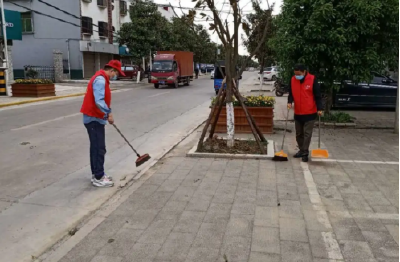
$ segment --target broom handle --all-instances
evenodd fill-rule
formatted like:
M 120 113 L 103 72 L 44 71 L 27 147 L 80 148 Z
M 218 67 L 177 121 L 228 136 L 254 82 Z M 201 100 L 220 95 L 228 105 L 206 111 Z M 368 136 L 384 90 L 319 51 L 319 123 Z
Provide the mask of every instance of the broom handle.
M 319 126 L 318 130 L 319 128 L 318 143 L 318 147 L 320 150 L 321 146 L 321 116 L 319 115 L 318 114 L 319 118 Z
M 282 151 L 284 147 L 284 143 L 286 134 L 288 119 L 290 109 L 288 107 L 287 112 L 285 123 L 285 127 L 282 143 L 281 149 Z
M 126 142 L 136 154 L 139 158 L 140 156 L 130 143 L 122 133 L 117 127 L 115 124 L 112 124 L 112 125 L 117 131 Z

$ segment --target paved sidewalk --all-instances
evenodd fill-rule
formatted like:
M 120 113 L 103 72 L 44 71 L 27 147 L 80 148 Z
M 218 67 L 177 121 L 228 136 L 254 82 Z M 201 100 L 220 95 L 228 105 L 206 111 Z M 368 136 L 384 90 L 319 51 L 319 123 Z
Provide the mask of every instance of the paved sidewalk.
M 320 162 L 305 164 L 293 159 L 287 162 L 248 160 L 198 159 L 184 157 L 186 153 L 197 140 L 175 148 L 156 168 L 155 174 L 141 178 L 144 183 L 108 217 L 59 261 L 79 261 L 98 262 L 102 261 L 179 262 L 225 262 L 223 255 L 230 262 L 292 262 L 315 262 L 350 261 L 355 262 L 398 261 L 399 166 L 395 164 Z M 388 132 L 341 130 L 334 133 L 323 132 L 323 146 L 328 148 L 333 158 L 346 160 L 359 159 L 367 161 L 381 160 L 398 161 L 398 137 Z M 291 153 L 295 152 L 294 134 L 290 132 L 286 149 Z M 276 134 L 271 137 L 278 142 L 283 134 Z

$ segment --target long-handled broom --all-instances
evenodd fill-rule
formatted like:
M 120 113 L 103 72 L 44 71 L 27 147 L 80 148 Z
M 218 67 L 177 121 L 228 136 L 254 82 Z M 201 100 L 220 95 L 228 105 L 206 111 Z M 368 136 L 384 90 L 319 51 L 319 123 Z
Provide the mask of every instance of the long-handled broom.
M 288 161 L 288 155 L 283 151 L 285 138 L 287 130 L 288 117 L 289 115 L 290 108 L 288 108 L 285 122 L 285 127 L 282 142 L 281 150 L 275 154 L 272 160 L 275 161 Z
M 141 155 L 136 151 L 130 143 L 125 137 L 122 133 L 117 127 L 115 124 L 112 124 L 117 131 L 126 142 L 131 148 L 137 156 L 138 157 L 136 161 L 135 162 L 137 167 L 143 164 L 151 158 L 149 155 L 150 154 L 145 154 Z

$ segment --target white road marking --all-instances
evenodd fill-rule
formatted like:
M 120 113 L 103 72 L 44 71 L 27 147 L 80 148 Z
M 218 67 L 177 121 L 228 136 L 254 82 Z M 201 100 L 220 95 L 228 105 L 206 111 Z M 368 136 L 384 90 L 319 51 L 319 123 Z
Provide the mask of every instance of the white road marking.
M 33 124 L 20 127 L 12 130 L 13 131 L 21 130 L 33 127 L 40 125 L 49 123 L 55 121 L 62 120 L 67 118 L 77 116 L 82 114 L 80 113 L 76 113 L 74 114 L 68 115 L 45 121 Z
M 309 195 L 310 200 L 313 205 L 313 208 L 316 212 L 318 221 L 328 230 L 332 229 L 328 216 L 327 212 L 326 212 L 312 175 L 311 171 L 310 171 L 307 163 L 301 162 L 301 165 Z M 329 231 L 325 232 L 320 232 L 325 245 L 330 261 L 343 260 L 343 257 L 338 243 L 334 236 L 333 232 Z
M 155 97 L 165 94 L 170 93 L 170 91 L 166 92 L 165 92 L 153 95 L 147 97 L 150 98 Z
M 355 160 L 349 160 L 331 159 L 326 159 L 312 158 L 312 161 L 315 162 L 329 162 L 346 163 L 350 163 L 369 164 L 380 164 L 395 165 L 399 165 L 399 162 L 391 161 L 373 161 Z

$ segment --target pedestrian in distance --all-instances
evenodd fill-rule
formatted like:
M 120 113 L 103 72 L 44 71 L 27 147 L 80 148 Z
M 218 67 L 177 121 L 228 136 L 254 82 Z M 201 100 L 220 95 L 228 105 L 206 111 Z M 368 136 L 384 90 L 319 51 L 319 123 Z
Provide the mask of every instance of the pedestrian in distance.
M 83 115 L 83 122 L 88 132 L 90 143 L 90 163 L 92 175 L 91 181 L 94 187 L 110 187 L 114 185 L 112 177 L 105 174 L 104 169 L 105 156 L 106 152 L 105 135 L 105 126 L 109 121 L 109 124 L 114 124 L 114 119 L 111 107 L 111 97 L 110 80 L 115 80 L 119 76 L 126 76 L 121 70 L 121 62 L 117 60 L 111 60 L 104 67 L 104 69 L 98 71 L 91 79 L 87 87 L 82 106 L 80 111 Z
M 198 63 L 195 67 L 195 71 L 194 69 L 195 73 L 195 79 L 198 79 L 199 73 L 199 66 Z
M 294 155 L 294 158 L 302 158 L 302 162 L 308 162 L 309 154 L 309 148 L 311 141 L 313 130 L 317 115 L 321 116 L 323 112 L 323 108 L 320 87 L 316 77 L 308 72 L 305 65 L 301 64 L 297 64 L 294 68 L 294 75 L 289 84 L 288 109 L 292 109 L 292 105 L 294 102 L 294 115 L 296 135 L 296 140 L 300 151 Z

